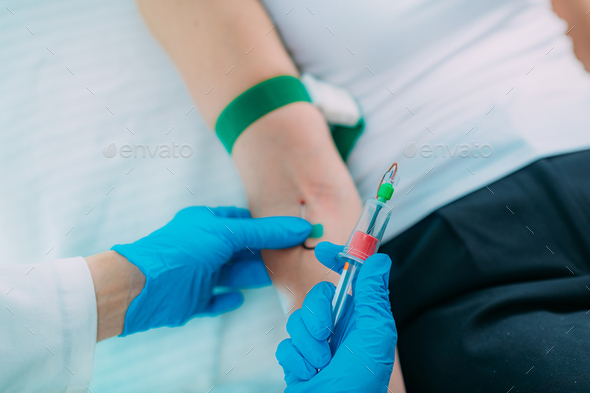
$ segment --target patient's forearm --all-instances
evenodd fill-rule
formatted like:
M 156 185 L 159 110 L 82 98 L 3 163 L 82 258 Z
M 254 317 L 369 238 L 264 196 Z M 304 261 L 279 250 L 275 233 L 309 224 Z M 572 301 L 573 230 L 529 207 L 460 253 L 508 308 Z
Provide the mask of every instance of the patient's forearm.
M 360 212 L 361 206 L 359 197 L 353 182 L 333 143 L 324 119 L 317 109 L 306 103 L 297 103 L 279 109 L 258 120 L 238 139 L 234 148 L 234 159 L 245 185 L 252 214 L 256 216 L 264 216 L 281 214 L 300 215 L 300 204 L 305 203 L 305 218 L 314 223 L 321 223 L 325 229 L 322 239 L 344 244 Z M 274 282 L 285 295 L 289 297 L 296 308 L 300 306 L 309 289 L 318 282 L 324 280 L 337 281 L 338 276 L 324 267 L 316 260 L 312 251 L 299 248 L 282 251 L 265 251 L 264 256 Z M 308 240 L 308 245 L 314 244 L 312 240 Z

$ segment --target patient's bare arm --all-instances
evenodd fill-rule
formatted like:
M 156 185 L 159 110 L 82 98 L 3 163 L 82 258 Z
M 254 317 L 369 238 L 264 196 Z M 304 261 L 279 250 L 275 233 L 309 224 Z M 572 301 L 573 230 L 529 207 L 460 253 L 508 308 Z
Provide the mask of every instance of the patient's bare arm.
M 361 202 L 353 182 L 333 143 L 325 121 L 317 109 L 308 103 L 294 103 L 271 112 L 254 123 L 239 137 L 234 146 L 233 157 L 243 182 L 253 216 L 286 215 L 299 216 L 301 202 L 306 206 L 306 220 L 324 225 L 324 235 L 322 239 L 344 244 L 361 211 Z M 228 103 L 248 88 L 266 79 L 280 75 L 298 75 L 298 71 L 282 44 L 277 32 L 261 4 L 254 0 L 203 0 L 199 1 L 137 0 L 140 10 L 147 24 L 170 55 L 183 77 L 205 121 L 213 127 L 218 116 Z M 279 251 L 266 251 L 263 256 L 273 282 L 290 300 L 295 309 L 299 307 L 310 288 L 319 281 L 337 281 L 338 276 L 324 267 L 316 260 L 312 251 L 297 247 L 292 249 Z M 390 387 L 396 392 L 404 390 L 398 361 Z

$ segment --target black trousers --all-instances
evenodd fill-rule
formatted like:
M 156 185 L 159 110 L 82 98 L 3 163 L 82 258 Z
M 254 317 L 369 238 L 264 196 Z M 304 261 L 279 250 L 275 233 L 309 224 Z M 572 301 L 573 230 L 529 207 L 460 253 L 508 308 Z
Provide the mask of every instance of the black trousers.
M 439 209 L 399 236 L 381 247 L 380 251 L 389 254 L 393 262 L 390 281 L 390 298 L 398 329 L 401 364 L 408 392 L 512 392 L 590 392 L 590 150 L 540 160 L 492 184 Z

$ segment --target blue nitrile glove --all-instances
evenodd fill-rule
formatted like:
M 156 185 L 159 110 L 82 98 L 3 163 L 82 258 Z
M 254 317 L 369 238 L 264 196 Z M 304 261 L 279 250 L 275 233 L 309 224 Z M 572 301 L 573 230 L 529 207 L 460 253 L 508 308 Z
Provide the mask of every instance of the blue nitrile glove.
M 331 303 L 335 292 L 335 286 L 328 282 L 322 282 L 313 287 L 306 297 L 301 309 L 294 312 L 290 317 L 287 324 L 287 330 L 291 338 L 280 343 L 275 356 L 284 370 L 288 393 L 305 392 L 320 392 L 324 393 L 341 392 L 386 392 L 393 367 L 397 340 L 397 332 L 390 308 L 388 286 L 391 261 L 386 254 L 375 254 L 366 260 L 359 274 L 354 291 L 354 304 L 338 322 L 335 332 L 332 323 Z M 315 248 L 316 258 L 327 267 L 341 273 L 344 264 L 335 257 L 344 248 L 324 241 Z M 334 334 L 329 344 L 328 340 L 334 330 Z
M 111 249 L 122 255 L 139 268 L 147 279 L 142 291 L 131 303 L 127 311 L 122 336 L 162 326 L 180 326 L 197 314 L 215 315 L 235 309 L 243 303 L 243 295 L 234 288 L 260 287 L 271 283 L 258 249 L 278 249 L 292 247 L 304 242 L 311 230 L 311 225 L 305 220 L 294 217 L 273 217 L 252 219 L 248 210 L 231 207 L 222 207 L 210 209 L 206 207 L 189 207 L 179 212 L 168 224 L 145 237 L 131 244 L 116 245 Z M 213 293 L 215 287 L 229 288 L 225 293 Z

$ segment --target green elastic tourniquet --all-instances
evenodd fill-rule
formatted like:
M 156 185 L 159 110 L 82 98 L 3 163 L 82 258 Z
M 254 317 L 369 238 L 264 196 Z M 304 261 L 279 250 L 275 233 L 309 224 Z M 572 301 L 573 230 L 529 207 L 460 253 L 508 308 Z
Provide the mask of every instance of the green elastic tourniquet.
M 349 127 L 338 125 L 334 125 L 331 131 L 334 142 L 343 160 L 345 162 L 356 141 L 362 132 L 364 128 L 364 120 L 361 118 L 357 124 L 353 127 Z
M 265 115 L 283 106 L 296 102 L 312 102 L 304 86 L 297 77 L 283 75 L 266 80 L 250 88 L 233 100 L 221 113 L 216 123 L 215 128 L 217 134 L 227 151 L 231 154 L 235 142 L 242 132 L 254 122 Z

